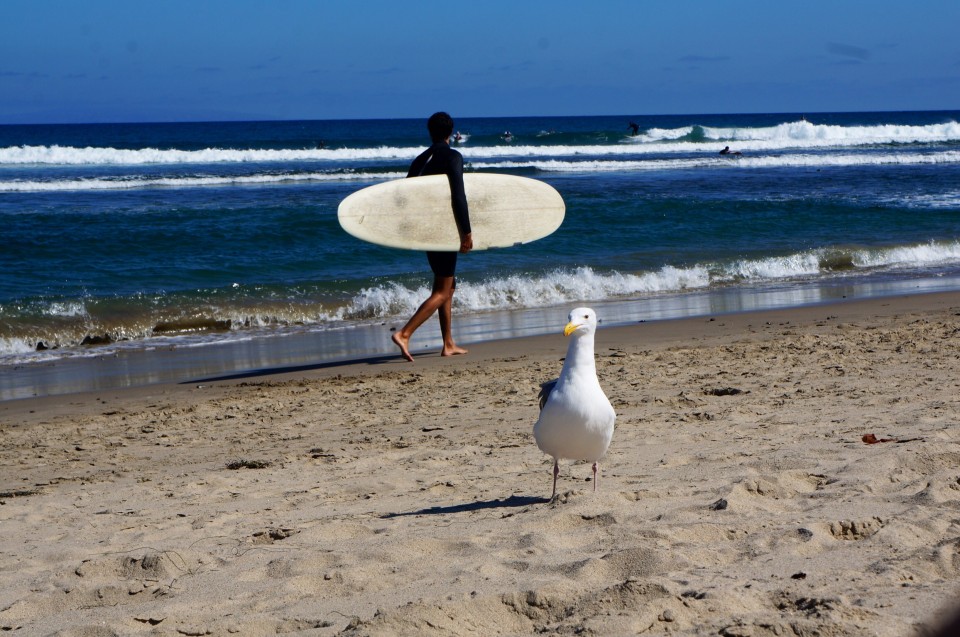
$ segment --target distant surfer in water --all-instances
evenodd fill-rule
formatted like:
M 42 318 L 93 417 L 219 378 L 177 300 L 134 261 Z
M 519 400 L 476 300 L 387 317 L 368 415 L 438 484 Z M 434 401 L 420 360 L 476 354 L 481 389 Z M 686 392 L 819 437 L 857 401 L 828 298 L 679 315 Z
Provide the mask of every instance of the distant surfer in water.
M 738 151 L 731 151 L 729 146 L 727 146 L 719 152 L 720 155 L 725 156 L 729 155 L 730 156 L 740 156 L 743 154 Z
M 633 136 L 637 136 L 639 131 L 639 125 L 632 121 L 628 124 L 628 128 L 632 131 L 631 135 Z
M 459 253 L 468 253 L 473 247 L 468 207 L 463 181 L 463 159 L 461 154 L 449 146 L 454 127 L 453 119 L 446 112 L 437 112 L 429 118 L 427 125 L 433 144 L 412 162 L 407 177 L 446 174 L 450 184 L 453 213 L 461 240 Z M 432 292 L 401 330 L 393 334 L 392 340 L 399 348 L 405 359 L 412 362 L 414 359 L 409 350 L 409 342 L 415 331 L 437 311 L 439 319 L 443 344 L 441 356 L 466 354 L 467 350 L 456 345 L 452 335 L 452 300 L 455 289 L 455 274 L 458 252 L 427 252 L 428 262 L 434 275 Z

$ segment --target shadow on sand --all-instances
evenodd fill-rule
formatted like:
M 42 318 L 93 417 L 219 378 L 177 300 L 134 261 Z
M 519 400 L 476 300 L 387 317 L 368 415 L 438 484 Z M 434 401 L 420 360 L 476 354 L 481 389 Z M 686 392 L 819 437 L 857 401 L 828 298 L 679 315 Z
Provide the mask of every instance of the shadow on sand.
M 455 505 L 431 507 L 413 511 L 398 513 L 388 513 L 380 516 L 385 519 L 408 516 L 425 515 L 440 515 L 483 510 L 490 509 L 523 507 L 535 504 L 545 504 L 550 502 L 549 498 L 525 496 L 511 496 L 505 499 L 482 501 Z

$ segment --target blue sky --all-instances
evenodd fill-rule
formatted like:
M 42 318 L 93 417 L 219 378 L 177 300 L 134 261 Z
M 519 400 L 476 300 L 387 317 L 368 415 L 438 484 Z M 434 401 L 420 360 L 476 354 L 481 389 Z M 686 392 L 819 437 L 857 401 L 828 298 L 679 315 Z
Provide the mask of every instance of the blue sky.
M 298 0 L 3 0 L 0 24 L 0 123 L 175 121 L 256 119 L 406 118 L 443 109 L 459 116 L 562 115 L 615 115 L 960 109 L 960 2 L 956 0 L 808 0 L 800 3 L 777 0 L 478 0 L 474 1 Z

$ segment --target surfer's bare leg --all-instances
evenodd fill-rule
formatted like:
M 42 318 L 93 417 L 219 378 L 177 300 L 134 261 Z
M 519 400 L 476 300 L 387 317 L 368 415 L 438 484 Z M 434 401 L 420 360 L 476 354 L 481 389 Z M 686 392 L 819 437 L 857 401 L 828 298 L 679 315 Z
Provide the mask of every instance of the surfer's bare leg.
M 414 358 L 409 351 L 409 341 L 415 331 L 438 310 L 442 308 L 445 304 L 452 305 L 452 299 L 454 284 L 454 277 L 435 277 L 432 293 L 421 305 L 404 327 L 392 336 L 392 340 L 400 349 L 405 359 L 412 362 Z M 441 329 L 444 323 L 441 318 Z M 446 350 L 446 337 L 444 348 Z
M 441 353 L 442 356 L 449 356 L 467 354 L 467 350 L 456 345 L 452 335 L 452 305 L 453 289 L 451 289 L 450 297 L 443 303 L 439 309 L 438 317 L 440 323 L 443 346 Z

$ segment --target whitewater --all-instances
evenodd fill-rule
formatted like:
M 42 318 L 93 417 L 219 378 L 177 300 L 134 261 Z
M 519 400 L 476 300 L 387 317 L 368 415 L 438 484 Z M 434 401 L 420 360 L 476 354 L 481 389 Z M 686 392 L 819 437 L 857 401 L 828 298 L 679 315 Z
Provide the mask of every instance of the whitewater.
M 953 122 L 923 126 L 893 125 L 841 127 L 800 121 L 769 127 L 718 128 L 694 126 L 668 130 L 652 129 L 636 137 L 622 136 L 614 143 L 583 144 L 575 146 L 560 144 L 473 146 L 466 144 L 459 148 L 467 160 L 520 156 L 528 157 L 593 155 L 614 156 L 701 152 L 710 143 L 737 142 L 740 151 L 766 151 L 855 147 L 896 144 L 920 144 L 960 142 L 960 124 Z M 198 150 L 163 149 L 155 148 L 131 149 L 24 145 L 17 147 L 0 148 L 0 165 L 110 166 L 161 165 L 190 165 L 220 163 L 272 163 L 297 161 L 328 162 L 411 159 L 422 149 L 418 146 L 405 147 L 256 149 L 206 148 Z

